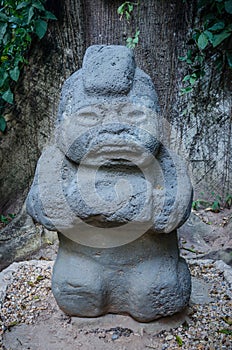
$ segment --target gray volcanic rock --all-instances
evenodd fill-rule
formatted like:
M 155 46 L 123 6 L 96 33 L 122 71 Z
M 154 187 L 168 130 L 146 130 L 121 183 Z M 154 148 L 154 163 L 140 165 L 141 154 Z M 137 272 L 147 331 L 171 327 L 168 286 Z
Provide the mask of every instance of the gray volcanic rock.
M 176 229 L 186 221 L 190 213 L 192 198 L 192 187 L 183 161 L 160 142 L 159 133 L 159 109 L 156 92 L 149 76 L 135 66 L 133 52 L 124 46 L 96 46 L 88 48 L 83 63 L 83 68 L 72 75 L 66 82 L 63 87 L 54 142 L 45 149 L 38 163 L 34 180 L 27 201 L 27 209 L 31 216 L 50 230 L 56 229 L 59 233 L 60 245 L 53 275 L 53 292 L 60 307 L 68 314 L 86 317 L 93 317 L 108 313 L 130 314 L 139 321 L 147 322 L 162 316 L 171 315 L 181 310 L 188 304 L 191 288 L 190 276 L 186 262 L 179 256 Z
M 83 63 L 83 81 L 85 92 L 91 95 L 109 95 L 122 94 L 124 95 L 130 91 L 132 85 L 136 67 L 133 52 L 128 50 L 126 51 L 124 46 L 118 46 L 116 52 L 115 47 L 111 46 L 106 47 L 96 45 L 88 48 L 85 55 Z
M 54 268 L 52 286 L 53 293 L 61 309 L 70 315 L 84 317 L 94 317 L 109 313 L 128 314 L 140 322 L 148 322 L 163 316 L 171 315 L 179 311 L 188 304 L 191 288 L 190 274 L 185 260 L 179 257 L 176 235 L 175 231 L 169 234 L 154 234 L 152 230 L 136 241 L 119 247 L 103 249 L 89 247 L 78 244 L 60 234 L 60 246 L 57 259 Z
M 19 214 L 5 227 L 0 231 L 0 271 L 4 269 L 12 263 L 12 262 L 25 260 L 40 249 L 45 247 L 48 241 L 52 243 L 57 239 L 57 235 L 55 232 L 51 232 L 47 230 L 40 225 L 35 224 L 30 216 L 27 214 L 25 205 L 24 204 Z

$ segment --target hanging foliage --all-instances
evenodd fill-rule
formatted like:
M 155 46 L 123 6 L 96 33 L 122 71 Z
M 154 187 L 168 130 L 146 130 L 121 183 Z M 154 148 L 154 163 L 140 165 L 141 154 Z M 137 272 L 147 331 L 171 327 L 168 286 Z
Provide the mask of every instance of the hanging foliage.
M 2 114 L 3 109 L 6 103 L 13 104 L 14 98 L 12 87 L 18 80 L 23 66 L 27 62 L 25 55 L 29 48 L 34 35 L 41 39 L 43 38 L 47 30 L 48 20 L 56 20 L 56 17 L 49 11 L 45 10 L 45 0 L 28 0 L 24 1 L 20 0 L 0 0 L 0 131 L 4 132 L 6 128 L 6 122 Z
M 184 77 L 183 81 L 186 85 L 181 90 L 182 93 L 188 93 L 192 91 L 195 84 L 199 79 L 205 75 L 206 71 L 206 62 L 212 62 L 215 67 L 220 71 L 225 67 L 232 69 L 232 0 L 201 0 L 197 2 L 197 18 L 195 27 L 191 30 L 189 42 L 187 43 L 189 47 L 185 56 L 179 58 L 180 60 L 185 62 L 188 66 L 188 74 Z

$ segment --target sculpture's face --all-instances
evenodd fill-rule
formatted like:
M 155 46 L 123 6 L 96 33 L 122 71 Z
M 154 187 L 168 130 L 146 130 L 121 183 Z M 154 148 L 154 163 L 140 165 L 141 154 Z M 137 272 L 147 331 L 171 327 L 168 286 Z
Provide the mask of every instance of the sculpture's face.
M 64 164 L 64 171 L 62 175 L 65 197 L 76 216 L 86 222 L 103 227 L 111 227 L 133 221 L 137 222 L 151 222 L 152 214 L 152 191 L 154 180 L 154 169 L 155 157 L 159 149 L 160 143 L 158 139 L 158 131 L 157 120 L 151 110 L 137 104 L 131 104 L 127 102 L 90 105 L 79 109 L 71 114 L 64 115 L 60 127 L 61 133 L 58 140 L 66 157 Z M 70 168 L 70 160 L 77 164 L 72 164 L 73 169 L 66 173 L 65 169 Z
M 104 104 L 92 105 L 81 108 L 71 116 L 65 116 L 62 126 L 62 143 L 66 156 L 77 164 L 83 164 L 93 166 L 102 164 L 108 162 L 112 164 L 122 164 L 142 166 L 146 166 L 153 161 L 154 157 L 158 151 L 160 144 L 158 137 L 158 131 L 157 119 L 152 110 L 146 108 L 138 105 L 127 103 L 119 103 L 117 104 Z

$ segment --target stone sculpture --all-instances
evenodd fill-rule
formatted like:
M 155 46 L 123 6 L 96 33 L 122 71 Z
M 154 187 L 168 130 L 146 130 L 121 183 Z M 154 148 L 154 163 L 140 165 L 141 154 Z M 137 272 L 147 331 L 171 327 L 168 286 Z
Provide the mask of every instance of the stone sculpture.
M 53 272 L 52 289 L 58 304 L 62 310 L 68 314 L 83 317 L 94 317 L 109 313 L 128 314 L 139 321 L 146 322 L 181 311 L 188 304 L 191 288 L 191 280 L 186 262 L 179 255 L 176 229 L 183 224 L 190 214 L 192 198 L 192 187 L 184 164 L 179 157 L 165 147 L 159 140 L 159 110 L 156 93 L 150 77 L 137 67 L 131 50 L 123 46 L 96 46 L 88 47 L 85 55 L 82 68 L 73 74 L 65 83 L 63 88 L 54 140 L 44 151 L 38 163 L 34 180 L 27 201 L 27 209 L 30 215 L 48 229 L 58 231 L 60 245 Z

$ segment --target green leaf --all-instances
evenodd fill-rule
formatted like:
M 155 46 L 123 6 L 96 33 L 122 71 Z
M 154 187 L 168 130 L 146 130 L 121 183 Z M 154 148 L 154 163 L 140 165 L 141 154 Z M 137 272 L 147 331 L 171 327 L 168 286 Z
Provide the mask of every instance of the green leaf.
M 13 104 L 13 94 L 10 89 L 10 87 L 8 90 L 3 93 L 2 98 L 4 100 L 10 104 Z
M 199 29 L 195 28 L 193 33 L 192 34 L 192 39 L 195 41 L 197 41 L 201 33 Z
M 190 84 L 193 85 L 194 85 L 195 81 L 196 83 L 197 77 L 196 73 L 193 73 L 190 77 Z
M 126 41 L 127 45 L 125 45 L 129 48 L 134 48 L 133 39 L 134 38 L 128 37 Z
M 10 18 L 9 16 L 8 22 L 15 24 L 15 23 L 20 24 L 21 24 L 21 19 L 20 18 L 15 16 L 11 16 Z
M 205 30 L 204 33 L 206 35 L 210 42 L 212 42 L 213 38 L 213 33 L 208 30 Z
M 192 56 L 192 52 L 193 53 L 192 49 L 188 49 L 187 53 L 187 57 L 189 60 Z
M 225 9 L 227 13 L 232 14 L 232 0 L 229 0 L 225 2 Z
M 220 333 L 232 336 L 232 330 L 226 329 L 222 329 L 218 331 L 220 332 L 218 333 Z
M 27 281 L 27 282 L 30 287 L 34 287 L 35 285 L 35 283 L 31 281 Z
M 133 40 L 134 45 L 137 45 L 139 41 L 139 37 L 135 37 Z
M 36 33 L 40 40 L 41 39 L 44 37 L 44 36 L 47 30 L 47 22 L 42 20 L 37 20 L 35 23 L 35 29 Z
M 7 30 L 3 38 L 3 43 L 6 47 L 8 45 L 11 39 L 11 36 L 9 32 Z
M 220 44 L 227 38 L 231 35 L 231 32 L 225 31 L 223 31 L 223 32 L 219 34 L 215 34 L 213 37 L 212 42 L 212 44 L 214 48 Z
M 179 346 L 181 347 L 183 345 L 183 341 L 180 336 L 176 335 L 176 340 Z
M 187 57 L 185 56 L 180 56 L 177 58 L 181 61 L 186 61 L 187 59 Z
M 31 5 L 27 2 L 22 2 L 19 4 L 18 5 L 16 8 L 16 10 L 18 10 L 22 8 L 24 8 L 28 6 L 29 6 Z
M 7 223 L 8 221 L 7 217 L 3 215 L 0 215 L 0 221 L 3 223 Z
M 192 209 L 197 211 L 199 208 L 198 201 L 193 201 L 192 204 Z
M 0 21 L 5 22 L 9 21 L 8 20 L 8 16 L 5 14 L 1 12 L 0 13 Z
M 222 22 L 218 22 L 216 23 L 211 27 L 207 29 L 211 31 L 216 31 L 224 29 L 225 25 L 225 23 L 221 21 Z
M 133 4 L 128 4 L 128 11 L 131 12 L 133 11 Z
M 232 68 L 232 52 L 228 52 L 227 50 L 226 54 L 227 60 L 230 68 Z
M 34 10 L 32 6 L 29 10 L 28 14 L 28 18 L 27 23 L 28 25 L 30 23 L 34 14 Z
M 15 214 L 9 213 L 8 216 L 12 219 L 17 215 Z
M 185 88 L 183 88 L 181 89 L 181 93 L 184 94 L 190 93 L 193 89 L 193 87 L 189 86 Z
M 38 275 L 36 279 L 36 281 L 40 281 L 45 279 L 46 278 L 42 275 Z
M 208 42 L 208 38 L 205 34 L 204 32 L 202 33 L 201 33 L 197 41 L 197 44 L 200 50 L 206 49 L 204 48 L 207 46 Z
M 188 111 L 187 108 L 185 109 L 181 112 L 180 116 L 182 116 L 186 115 Z
M 7 125 L 5 120 L 3 116 L 0 116 L 0 131 L 3 132 L 5 131 Z
M 126 17 L 127 21 L 129 21 L 131 17 L 130 13 L 127 11 L 126 11 L 125 15 L 126 13 Z
M 0 23 L 0 42 L 1 42 L 6 32 L 7 27 L 7 23 L 1 22 Z
M 118 7 L 117 12 L 118 14 L 123 15 L 125 6 L 125 3 L 122 4 L 122 5 Z
M 138 44 L 139 39 L 140 31 L 136 31 L 135 36 L 133 40 L 133 42 L 134 44 Z
M 214 212 L 219 212 L 220 210 L 220 203 L 218 201 L 214 201 L 212 204 L 211 210 Z
M 4 84 L 5 82 L 8 77 L 8 73 L 9 72 L 5 71 L 2 73 L 1 71 L 0 80 L 0 89 Z
M 44 6 L 39 2 L 37 1 L 35 2 L 31 5 L 41 11 L 45 11 L 45 10 Z
M 133 42 L 136 46 L 138 44 L 139 38 L 140 37 L 135 37 L 133 40 Z
M 20 74 L 20 71 L 17 65 L 12 71 L 11 69 L 9 73 L 11 78 L 11 79 L 15 81 L 16 82 L 17 82 Z
M 186 75 L 182 81 L 185 82 L 189 80 L 190 79 L 190 75 Z
M 201 54 L 197 55 L 195 57 L 195 63 L 199 65 L 200 64 L 201 65 L 204 61 L 205 55 Z
M 46 11 L 45 14 L 45 16 L 44 16 L 46 19 L 57 20 L 57 18 L 54 14 L 49 11 Z

